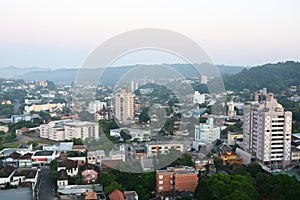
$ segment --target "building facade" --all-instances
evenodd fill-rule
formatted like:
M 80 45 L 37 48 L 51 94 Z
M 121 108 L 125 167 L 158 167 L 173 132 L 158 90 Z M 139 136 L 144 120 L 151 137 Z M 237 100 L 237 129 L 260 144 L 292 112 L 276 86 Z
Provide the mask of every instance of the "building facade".
M 126 123 L 130 122 L 134 119 L 135 113 L 135 96 L 134 94 L 130 92 L 129 88 L 125 88 L 127 89 L 124 89 L 120 92 L 115 95 L 115 117 L 122 123 Z
M 195 126 L 195 141 L 199 141 L 207 143 L 211 143 L 217 139 L 220 139 L 220 127 L 215 127 L 214 124 L 214 119 L 212 118 L 208 118 L 206 122 L 207 123 L 200 123 L 200 125 Z
M 87 138 L 92 138 L 96 139 L 99 138 L 99 127 L 98 123 L 84 121 L 72 120 L 61 120 L 57 121 L 53 121 L 48 123 L 49 124 L 44 124 L 39 127 L 40 133 L 40 137 L 50 139 L 56 141 L 71 140 L 75 138 L 82 138 L 80 139 L 84 140 Z
M 249 105 L 246 105 L 244 111 L 243 142 L 243 149 L 256 157 L 257 162 L 263 166 L 267 171 L 281 170 L 290 165 L 291 155 L 291 144 L 292 122 L 292 112 L 284 111 L 284 109 L 273 96 L 268 94 L 254 97 L 260 101 L 253 102 Z
M 171 191 L 180 191 L 178 192 L 185 191 L 189 191 L 194 192 L 198 184 L 198 176 L 197 178 L 198 173 L 197 172 L 194 168 L 186 167 L 176 168 L 170 167 L 165 170 L 157 170 L 156 173 L 156 193 L 159 194 L 162 192 Z

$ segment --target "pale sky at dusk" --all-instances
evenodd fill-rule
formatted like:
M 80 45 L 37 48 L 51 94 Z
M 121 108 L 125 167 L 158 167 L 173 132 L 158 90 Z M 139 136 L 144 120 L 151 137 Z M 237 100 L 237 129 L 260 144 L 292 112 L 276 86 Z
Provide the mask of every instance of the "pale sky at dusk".
M 215 64 L 238 65 L 244 65 L 249 66 L 288 60 L 300 60 L 300 2 L 296 0 L 277 1 L 273 0 L 253 0 L 249 1 L 235 0 L 210 0 L 202 1 L 158 0 L 146 1 L 140 0 L 100 1 L 50 0 L 44 1 L 22 0 L 0 0 L 0 67 L 6 67 L 11 65 L 21 67 L 30 67 L 34 66 L 59 68 L 64 67 L 79 67 L 87 57 L 89 53 L 104 41 L 117 34 L 139 28 L 160 28 L 172 30 L 185 35 L 197 42 L 207 53 Z M 123 65 L 139 63 L 181 62 L 172 56 L 168 56 L 146 52 L 147 53 L 138 53 L 127 58 L 121 59 L 117 64 Z

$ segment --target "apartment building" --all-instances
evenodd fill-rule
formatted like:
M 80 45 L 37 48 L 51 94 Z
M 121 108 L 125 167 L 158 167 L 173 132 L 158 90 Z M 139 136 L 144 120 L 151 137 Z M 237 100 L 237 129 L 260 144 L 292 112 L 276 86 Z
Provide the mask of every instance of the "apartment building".
M 156 193 L 159 194 L 162 192 L 169 191 L 180 191 L 178 192 L 185 191 L 189 191 L 194 192 L 196 188 L 198 183 L 198 179 L 197 175 L 198 175 L 197 171 L 193 168 L 189 167 L 185 167 L 177 168 L 169 167 L 165 170 L 157 170 L 156 173 Z
M 135 95 L 132 93 L 131 93 L 129 88 L 127 87 L 128 88 L 124 89 L 120 92 L 115 95 L 115 117 L 122 123 L 127 123 L 131 122 L 134 118 L 135 114 Z
M 262 94 L 254 96 L 257 101 L 245 106 L 244 111 L 243 141 L 243 149 L 255 156 L 258 163 L 262 165 L 263 168 L 269 171 L 281 170 L 290 165 L 291 155 L 291 144 L 292 122 L 292 112 L 285 111 L 281 104 L 279 104 L 272 94 Z
M 170 152 L 171 149 L 174 149 L 179 151 L 182 152 L 184 151 L 184 147 L 182 143 L 173 141 L 165 142 L 159 141 L 161 142 L 152 142 L 146 143 L 147 152 L 147 156 L 150 157 L 154 156 L 152 155 L 157 155 L 158 153 L 162 154 L 166 154 Z
M 206 123 L 200 123 L 200 125 L 196 125 L 195 128 L 195 141 L 199 141 L 207 143 L 211 143 L 217 139 L 220 139 L 220 127 L 218 127 L 214 126 L 214 119 L 212 118 L 208 118 L 206 121 Z
M 62 120 L 54 121 L 50 122 L 47 124 L 40 125 L 39 129 L 40 131 L 40 137 L 56 141 L 70 140 L 74 138 L 81 138 L 83 141 L 87 138 L 95 138 L 95 139 L 99 138 L 99 126 L 97 123 L 84 121 L 73 120 L 67 119 L 69 120 Z

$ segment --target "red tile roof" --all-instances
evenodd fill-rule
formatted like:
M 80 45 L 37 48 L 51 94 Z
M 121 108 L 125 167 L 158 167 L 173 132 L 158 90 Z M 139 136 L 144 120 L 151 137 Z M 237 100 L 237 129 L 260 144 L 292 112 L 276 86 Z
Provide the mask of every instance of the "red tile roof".
M 109 199 L 112 200 L 125 200 L 124 195 L 120 190 L 117 189 L 115 190 L 110 194 L 109 195 Z

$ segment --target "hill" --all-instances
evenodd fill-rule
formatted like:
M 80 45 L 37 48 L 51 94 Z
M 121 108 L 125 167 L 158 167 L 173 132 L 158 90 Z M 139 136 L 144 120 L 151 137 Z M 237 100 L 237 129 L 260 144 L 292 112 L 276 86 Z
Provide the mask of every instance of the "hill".
M 286 90 L 289 86 L 296 85 L 296 86 L 300 85 L 300 62 L 288 61 L 286 62 L 281 62 L 274 64 L 267 64 L 257 67 L 253 67 L 249 69 L 245 68 L 241 72 L 231 75 L 223 75 L 223 79 L 226 90 L 240 91 L 246 88 L 252 91 L 256 91 L 265 87 L 271 92 L 277 93 L 283 90 Z
M 174 78 L 176 75 L 176 73 L 170 73 L 170 70 L 167 70 L 167 68 L 162 69 L 161 65 L 141 65 L 140 70 L 136 70 L 135 66 L 129 66 L 113 67 L 109 68 L 104 72 L 102 82 L 107 85 L 112 85 L 118 81 L 125 73 L 130 71 L 130 74 L 126 74 L 132 79 L 140 78 L 141 74 L 145 74 L 141 77 L 144 77 L 151 78 L 155 80 L 161 77 L 167 77 Z M 79 69 L 60 69 L 52 70 L 46 69 L 36 70 L 31 71 L 27 71 L 22 74 L 20 72 L 15 74 L 14 78 L 22 79 L 31 81 L 40 80 L 48 80 L 53 81 L 57 83 L 70 83 L 75 80 Z M 167 66 L 177 71 L 178 73 L 187 78 L 196 77 L 200 77 L 199 73 L 195 70 L 193 66 L 189 64 L 172 64 Z M 221 74 L 233 74 L 242 71 L 245 67 L 235 66 L 228 66 L 222 65 L 217 67 Z M 98 74 L 103 69 L 99 68 L 97 69 L 85 69 L 83 73 L 86 73 L 87 81 Z M 209 64 L 199 64 L 201 65 L 206 66 Z M 8 76 L 11 77 L 12 75 Z

